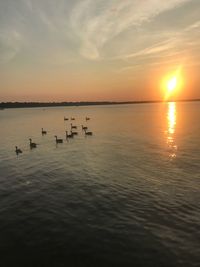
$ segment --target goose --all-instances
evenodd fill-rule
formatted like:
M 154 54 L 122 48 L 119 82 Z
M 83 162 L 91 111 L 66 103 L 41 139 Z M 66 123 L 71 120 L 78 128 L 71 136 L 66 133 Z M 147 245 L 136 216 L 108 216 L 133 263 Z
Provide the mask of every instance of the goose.
M 23 153 L 21 149 L 19 149 L 16 145 L 15 149 L 16 147 L 15 151 L 17 155 L 21 153 Z
M 85 135 L 93 135 L 93 132 L 90 131 L 86 131 L 85 129 Z
M 71 134 L 74 135 L 78 135 L 78 132 L 74 131 L 71 130 Z
M 70 120 L 68 118 L 64 117 L 64 121 Z
M 86 119 L 86 121 L 91 119 L 88 117 L 84 118 Z
M 63 143 L 63 139 L 58 139 L 56 135 L 55 137 L 56 139 L 56 143 Z
M 73 125 L 72 124 L 71 122 L 71 129 L 77 129 L 77 126 Z
M 66 131 L 66 139 L 71 138 L 75 137 L 74 136 L 73 133 L 69 134 L 68 135 L 68 131 Z
M 89 128 L 87 126 L 83 126 L 82 124 L 82 130 L 87 130 Z
M 46 135 L 47 133 L 47 131 L 43 130 L 43 127 L 41 131 L 42 135 Z
M 31 138 L 29 139 L 30 143 L 30 148 L 33 149 L 31 148 L 36 148 L 37 146 L 37 144 L 31 141 L 33 140 Z

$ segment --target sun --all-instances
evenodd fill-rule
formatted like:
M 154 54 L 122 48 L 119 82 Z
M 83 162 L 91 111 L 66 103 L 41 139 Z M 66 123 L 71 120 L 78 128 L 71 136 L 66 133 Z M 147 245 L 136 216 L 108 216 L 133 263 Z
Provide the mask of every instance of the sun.
M 162 84 L 162 88 L 164 95 L 164 99 L 165 101 L 168 100 L 176 99 L 179 93 L 180 93 L 180 89 L 181 89 L 183 85 L 183 81 L 182 72 L 181 73 L 182 66 L 179 66 L 174 73 L 170 73 L 163 78 Z
M 168 100 L 174 97 L 177 92 L 178 89 L 180 85 L 180 79 L 179 75 L 171 75 L 167 77 L 164 83 L 165 99 L 166 100 Z
M 177 77 L 175 77 L 177 76 L 173 77 L 167 81 L 167 89 L 169 93 L 170 93 L 176 89 L 178 81 Z

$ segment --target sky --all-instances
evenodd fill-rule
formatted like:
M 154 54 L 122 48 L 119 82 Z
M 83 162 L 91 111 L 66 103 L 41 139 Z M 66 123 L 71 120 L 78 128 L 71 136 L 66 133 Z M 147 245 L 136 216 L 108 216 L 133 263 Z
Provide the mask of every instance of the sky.
M 0 102 L 13 101 L 118 101 L 145 100 L 161 100 L 164 96 L 163 80 L 180 69 L 182 85 L 174 97 L 178 99 L 200 98 L 200 78 L 199 74 L 200 66 L 200 0 L 170 0 L 164 1 L 154 0 L 23 0 L 0 0 Z

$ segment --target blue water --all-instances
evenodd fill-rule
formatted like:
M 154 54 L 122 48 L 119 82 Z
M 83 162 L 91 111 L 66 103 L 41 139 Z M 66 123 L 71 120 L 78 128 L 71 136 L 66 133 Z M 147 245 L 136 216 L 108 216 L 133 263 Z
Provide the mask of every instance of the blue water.
M 1 266 L 143 266 L 199 266 L 200 259 L 200 125 L 200 102 L 152 104 L 78 107 L 20 109 L 0 110 L 0 254 Z M 79 135 L 71 140 L 65 141 L 65 130 L 70 128 L 70 121 L 64 123 L 63 116 L 76 118 L 73 124 L 78 126 Z M 81 129 L 82 124 L 87 125 L 94 135 L 85 137 Z M 29 146 L 29 137 L 38 144 L 37 148 L 31 150 Z M 56 145 L 54 135 L 64 139 L 64 143 Z M 18 157 L 14 151 L 16 145 L 24 151 Z M 41 135 L 41 127 L 49 132 L 45 137 Z M 89 116 L 91 120 L 85 122 L 85 116 Z

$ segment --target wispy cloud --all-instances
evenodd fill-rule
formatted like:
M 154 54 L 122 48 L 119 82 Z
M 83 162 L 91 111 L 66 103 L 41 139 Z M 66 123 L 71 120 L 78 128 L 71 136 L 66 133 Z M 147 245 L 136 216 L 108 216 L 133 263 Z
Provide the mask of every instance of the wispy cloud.
M 16 1 L 12 0 L 7 2 L 0 2 L 0 65 L 9 62 L 15 59 L 18 54 L 22 53 L 24 60 L 28 60 L 33 59 L 34 63 L 37 60 L 44 63 L 59 64 L 67 63 L 72 61 L 73 53 L 73 42 L 74 42 L 72 34 L 68 28 L 68 17 L 71 10 L 70 5 L 64 0 L 60 0 L 59 3 L 51 0 L 47 1 L 23 0 Z
M 21 45 L 23 41 L 23 37 L 20 34 L 20 33 L 14 30 L 9 30 L 11 31 L 0 31 L 0 64 L 5 63 L 9 61 L 19 52 Z M 2 50 L 2 54 L 1 52 Z
M 87 58 L 96 60 L 101 57 L 101 50 L 105 44 L 118 35 L 132 27 L 140 27 L 143 23 L 153 19 L 157 15 L 163 12 L 174 8 L 190 0 L 170 0 L 166 1 L 154 0 L 143 1 L 123 0 L 125 1 L 117 0 L 106 1 L 98 0 L 94 1 L 90 0 L 85 0 L 75 6 L 72 12 L 71 19 L 71 24 L 75 33 L 80 40 L 80 54 Z
M 172 38 L 165 41 L 159 42 L 153 45 L 154 46 L 149 46 L 146 48 L 138 51 L 134 53 L 129 54 L 121 56 L 122 58 L 126 59 L 133 58 L 137 57 L 142 56 L 154 55 L 159 53 L 160 55 L 163 52 L 170 50 L 174 46 L 177 41 L 177 39 L 176 38 Z
M 148 24 L 159 15 L 166 11 L 172 10 L 192 0 L 170 0 L 166 1 L 154 0 L 150 0 L 146 1 L 142 0 L 78 0 L 74 1 L 68 0 L 60 0 L 58 3 L 52 0 L 37 1 L 31 0 L 21 0 L 17 3 L 13 0 L 8 3 L 0 3 L 0 62 L 4 62 L 12 60 L 23 48 L 39 60 L 48 58 L 46 54 L 51 53 L 52 63 L 57 62 L 71 62 L 74 57 L 78 58 L 80 56 L 86 59 L 98 61 L 100 59 L 122 59 L 157 53 L 171 49 L 174 36 L 165 32 L 159 32 L 143 31 L 135 36 L 135 32 L 143 28 L 144 25 Z M 199 21 L 189 26 L 193 29 L 199 28 Z M 121 39 L 118 46 L 116 38 Z

